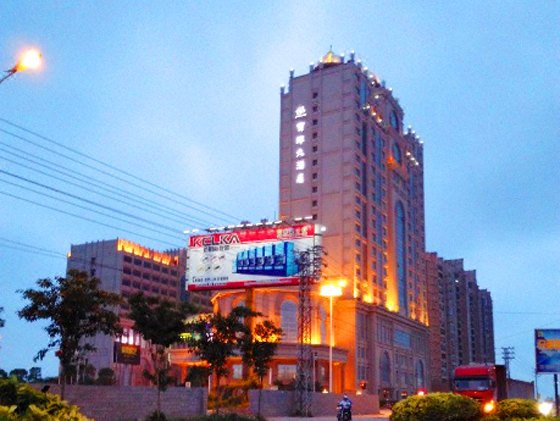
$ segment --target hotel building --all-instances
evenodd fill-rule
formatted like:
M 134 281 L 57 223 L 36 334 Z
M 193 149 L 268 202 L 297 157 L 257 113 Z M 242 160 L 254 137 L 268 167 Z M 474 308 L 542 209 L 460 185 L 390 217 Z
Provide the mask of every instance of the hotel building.
M 387 399 L 396 399 L 426 385 L 429 377 L 427 293 L 423 261 L 425 246 L 423 174 L 423 145 L 414 132 L 403 128 L 404 111 L 390 89 L 351 55 L 348 60 L 331 52 L 305 74 L 297 77 L 291 70 L 288 88 L 281 88 L 280 145 L 280 216 L 287 220 L 309 215 L 313 221 L 326 227 L 321 239 L 327 255 L 321 284 L 344 282 L 342 296 L 333 299 L 335 311 L 330 315 L 328 298 L 320 296 L 318 284 L 312 293 L 312 338 L 315 382 L 325 388 L 330 374 L 329 344 L 334 343 L 332 371 L 334 392 L 364 390 Z M 297 288 L 268 288 L 254 290 L 254 307 L 283 328 L 285 333 L 270 374 L 269 382 L 278 384 L 294 378 L 296 366 L 297 348 Z M 215 307 L 224 310 L 245 302 L 245 296 L 240 291 L 219 292 L 215 297 Z

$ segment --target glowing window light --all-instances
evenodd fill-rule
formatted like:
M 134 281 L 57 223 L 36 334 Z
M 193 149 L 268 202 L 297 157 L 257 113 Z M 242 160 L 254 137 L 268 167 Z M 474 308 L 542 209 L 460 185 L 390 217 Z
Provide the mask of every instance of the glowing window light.
M 302 121 L 297 123 L 296 124 L 296 129 L 298 133 L 303 133 L 305 128 L 306 122 Z
M 296 180 L 294 181 L 298 184 L 303 184 L 305 180 L 304 177 L 304 173 L 298 173 L 296 176 Z

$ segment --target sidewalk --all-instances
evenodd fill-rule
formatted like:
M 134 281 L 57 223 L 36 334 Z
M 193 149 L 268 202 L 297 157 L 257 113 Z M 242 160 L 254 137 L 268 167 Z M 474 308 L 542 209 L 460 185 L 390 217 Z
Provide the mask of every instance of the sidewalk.
M 336 421 L 336 413 L 331 416 L 321 416 L 308 418 L 306 417 L 267 417 L 267 421 Z M 381 410 L 381 413 L 377 414 L 365 415 L 354 415 L 351 419 L 358 421 L 385 421 L 389 419 L 390 411 L 386 410 Z

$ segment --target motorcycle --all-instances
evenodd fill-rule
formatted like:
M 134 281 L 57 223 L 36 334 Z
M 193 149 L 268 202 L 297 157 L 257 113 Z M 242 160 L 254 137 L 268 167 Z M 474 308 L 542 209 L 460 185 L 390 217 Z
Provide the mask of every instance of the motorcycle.
M 337 405 L 337 421 L 352 421 L 351 410 L 350 408 L 344 408 L 340 405 Z

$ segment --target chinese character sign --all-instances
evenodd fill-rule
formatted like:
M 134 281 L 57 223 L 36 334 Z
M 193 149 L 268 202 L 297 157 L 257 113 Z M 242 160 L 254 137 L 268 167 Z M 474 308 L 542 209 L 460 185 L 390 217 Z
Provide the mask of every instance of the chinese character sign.
M 306 165 L 304 145 L 306 140 L 305 135 L 305 129 L 306 123 L 303 119 L 307 116 L 306 109 L 302 104 L 296 107 L 294 114 L 296 133 L 294 140 L 296 146 L 295 157 L 295 180 L 296 184 L 303 184 L 305 181 L 305 174 L 304 172 Z
M 560 329 L 535 329 L 535 336 L 536 358 L 536 369 L 537 373 L 560 373 Z

